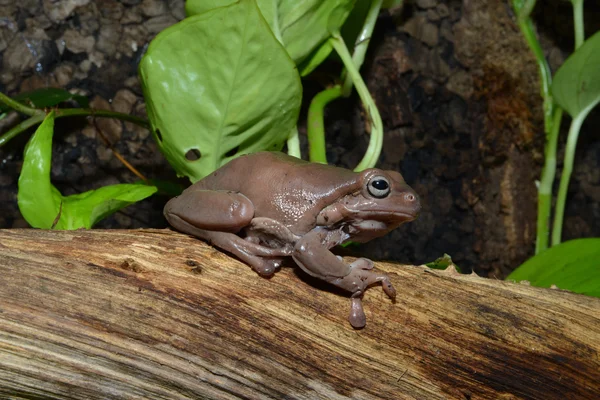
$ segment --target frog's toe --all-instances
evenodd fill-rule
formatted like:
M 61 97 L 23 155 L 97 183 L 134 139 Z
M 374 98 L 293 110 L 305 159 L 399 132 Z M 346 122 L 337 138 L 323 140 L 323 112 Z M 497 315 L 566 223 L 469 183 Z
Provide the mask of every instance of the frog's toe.
M 356 269 L 365 270 L 371 270 L 374 268 L 374 264 L 372 260 L 365 258 L 359 258 L 350 264 L 350 268 L 353 269 L 358 268 Z
M 363 309 L 362 302 L 360 297 L 352 297 L 351 302 L 351 311 L 348 319 L 353 328 L 358 329 L 362 329 L 366 324 L 366 316 Z
M 282 260 L 277 258 L 267 259 L 261 258 L 259 262 L 255 262 L 252 266 L 255 271 L 260 275 L 264 277 L 271 277 L 282 264 Z
M 395 301 L 396 295 L 397 293 L 388 276 L 383 275 L 381 281 L 383 290 L 388 296 L 390 298 Z

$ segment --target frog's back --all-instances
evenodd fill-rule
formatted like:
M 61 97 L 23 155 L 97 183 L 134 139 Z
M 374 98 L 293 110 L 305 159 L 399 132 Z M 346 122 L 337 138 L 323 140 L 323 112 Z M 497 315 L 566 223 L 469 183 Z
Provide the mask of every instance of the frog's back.
M 307 162 L 283 153 L 269 152 L 260 152 L 238 157 L 222 167 L 196 184 L 206 190 L 229 190 L 242 193 L 251 200 L 255 208 L 255 216 L 277 219 L 297 233 L 310 229 L 320 210 L 344 195 L 360 188 L 359 175 L 349 170 L 328 165 Z

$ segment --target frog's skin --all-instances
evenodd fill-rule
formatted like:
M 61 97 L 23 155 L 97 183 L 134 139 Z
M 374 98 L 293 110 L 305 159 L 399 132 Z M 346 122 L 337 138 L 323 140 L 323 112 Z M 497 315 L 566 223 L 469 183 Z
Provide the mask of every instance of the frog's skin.
M 420 209 L 420 200 L 398 172 L 368 169 L 359 173 L 332 166 L 307 162 L 282 153 L 262 152 L 236 158 L 208 176 L 189 187 L 181 195 L 170 200 L 165 207 L 164 214 L 171 225 L 178 230 L 206 240 L 213 245 L 229 252 L 243 260 L 262 276 L 271 276 L 285 257 L 291 256 L 300 268 L 308 274 L 352 293 L 352 303 L 349 321 L 354 328 L 364 328 L 366 318 L 360 300 L 368 286 L 380 282 L 386 294 L 394 300 L 396 292 L 388 276 L 373 271 L 373 262 L 363 257 L 348 265 L 328 250 L 347 241 L 364 242 L 383 235 L 417 216 Z

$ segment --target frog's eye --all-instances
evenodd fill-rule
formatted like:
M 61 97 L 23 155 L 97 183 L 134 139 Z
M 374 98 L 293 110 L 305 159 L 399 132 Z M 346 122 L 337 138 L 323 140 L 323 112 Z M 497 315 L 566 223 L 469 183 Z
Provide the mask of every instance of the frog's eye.
M 390 186 L 388 181 L 386 177 L 380 176 L 375 176 L 369 181 L 368 186 L 368 190 L 371 195 L 377 198 L 383 198 L 387 196 L 390 192 Z

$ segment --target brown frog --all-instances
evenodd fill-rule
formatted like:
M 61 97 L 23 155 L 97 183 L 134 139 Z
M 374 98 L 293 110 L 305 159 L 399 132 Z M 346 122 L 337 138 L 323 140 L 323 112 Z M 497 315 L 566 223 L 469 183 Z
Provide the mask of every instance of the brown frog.
M 407 221 L 415 219 L 420 209 L 419 197 L 405 182 L 400 172 L 368 169 L 359 173 L 328 165 L 311 163 L 278 152 L 260 152 L 236 158 L 188 188 L 179 196 L 170 200 L 165 207 L 164 214 L 170 224 L 178 230 L 193 235 L 235 255 L 248 264 L 259 274 L 268 277 L 280 266 L 283 258 L 291 256 L 299 267 L 308 274 L 351 292 L 352 303 L 349 321 L 354 328 L 365 327 L 366 319 L 361 302 L 362 295 L 370 285 L 381 282 L 384 292 L 394 300 L 396 292 L 388 276 L 374 271 L 372 261 L 362 257 L 349 265 L 329 251 L 331 247 L 350 241 L 365 242 L 385 234 Z

